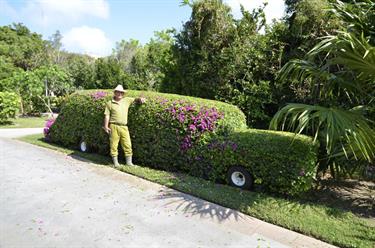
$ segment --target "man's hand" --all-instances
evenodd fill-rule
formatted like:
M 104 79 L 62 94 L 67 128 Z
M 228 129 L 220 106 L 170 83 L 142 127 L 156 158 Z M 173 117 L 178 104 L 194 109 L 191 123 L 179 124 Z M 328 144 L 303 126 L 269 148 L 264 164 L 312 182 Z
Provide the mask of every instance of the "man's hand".
M 110 117 L 109 115 L 105 115 L 103 126 L 104 131 L 108 134 L 109 134 L 111 133 L 111 129 L 109 127 L 109 121 Z
M 105 127 L 103 126 L 104 131 L 108 134 L 110 134 L 111 133 L 111 129 L 109 127 Z
M 146 103 L 147 101 L 147 99 L 143 97 L 140 97 L 136 99 L 137 103 L 142 104 Z

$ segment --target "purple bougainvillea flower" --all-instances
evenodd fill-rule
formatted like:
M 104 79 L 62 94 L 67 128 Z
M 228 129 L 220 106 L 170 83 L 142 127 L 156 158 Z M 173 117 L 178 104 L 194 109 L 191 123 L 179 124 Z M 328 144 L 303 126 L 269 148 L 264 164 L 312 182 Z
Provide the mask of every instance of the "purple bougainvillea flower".
M 99 91 L 92 93 L 91 96 L 94 100 L 98 100 L 105 97 L 106 95 L 107 97 L 107 93 L 103 91 Z
M 185 115 L 182 113 L 181 112 L 178 116 L 178 119 L 180 123 L 184 123 L 185 119 Z
M 49 119 L 48 119 L 45 124 L 45 126 L 43 130 L 44 136 L 46 137 L 48 136 L 50 127 L 52 126 L 55 121 L 55 119 L 53 118 Z
M 233 144 L 231 146 L 233 151 L 236 151 L 238 147 L 239 146 L 235 143 L 231 143 Z
M 189 136 L 185 136 L 182 142 L 181 146 L 181 150 L 185 151 L 192 147 L 192 142 L 190 137 Z
M 181 150 L 185 151 L 189 149 L 206 133 L 215 131 L 218 125 L 218 121 L 222 118 L 221 112 L 220 114 L 216 108 L 201 107 L 197 110 L 197 106 L 186 101 L 176 100 L 172 102 L 164 99 L 160 99 L 161 106 L 166 104 L 164 111 L 169 113 L 170 120 L 167 121 L 172 121 L 172 125 L 175 129 L 177 138 L 181 140 L 180 146 Z M 160 117 L 161 120 L 164 117 Z
M 189 127 L 190 130 L 194 132 L 197 128 L 194 124 L 190 124 Z

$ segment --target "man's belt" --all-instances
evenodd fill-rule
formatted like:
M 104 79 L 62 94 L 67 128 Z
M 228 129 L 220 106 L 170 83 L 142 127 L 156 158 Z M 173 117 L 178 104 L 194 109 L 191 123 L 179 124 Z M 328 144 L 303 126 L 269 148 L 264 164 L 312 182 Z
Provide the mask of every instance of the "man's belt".
M 112 124 L 120 126 L 127 126 L 127 124 L 116 122 L 110 122 L 110 124 Z

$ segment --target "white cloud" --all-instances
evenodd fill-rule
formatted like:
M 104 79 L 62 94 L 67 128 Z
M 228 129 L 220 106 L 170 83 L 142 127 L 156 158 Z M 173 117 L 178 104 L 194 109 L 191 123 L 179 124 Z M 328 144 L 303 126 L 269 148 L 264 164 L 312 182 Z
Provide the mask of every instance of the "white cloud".
M 271 23 L 273 18 L 274 19 L 280 19 L 284 14 L 285 9 L 284 0 L 269 0 L 267 5 L 265 9 L 266 19 L 267 17 L 267 23 Z M 237 18 L 241 16 L 240 8 L 240 4 L 242 4 L 243 5 L 245 9 L 250 11 L 254 9 L 255 8 L 262 6 L 264 1 L 266 0 L 225 0 L 225 1 L 232 9 L 233 15 Z
M 94 17 L 105 19 L 109 17 L 109 3 L 105 0 L 35 0 L 33 1 L 28 1 L 25 7 L 21 11 L 20 15 L 38 24 L 43 26 L 47 26 L 52 25 L 58 23 L 74 22 L 91 16 Z
M 65 49 L 72 52 L 76 52 L 88 54 L 95 57 L 100 57 L 110 55 L 112 47 L 112 42 L 107 38 L 105 34 L 101 29 L 88 27 L 89 26 L 82 26 L 73 28 L 69 31 L 63 34 L 62 44 Z

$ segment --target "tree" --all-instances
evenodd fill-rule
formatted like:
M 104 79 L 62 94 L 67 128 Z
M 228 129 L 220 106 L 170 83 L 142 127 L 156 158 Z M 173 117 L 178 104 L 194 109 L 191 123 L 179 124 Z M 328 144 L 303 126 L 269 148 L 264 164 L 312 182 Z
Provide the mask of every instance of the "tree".
M 49 43 L 50 47 L 49 49 L 50 51 L 49 53 L 52 60 L 54 64 L 56 64 L 60 65 L 61 63 L 61 58 L 60 54 L 61 54 L 62 43 L 61 41 L 63 37 L 58 29 L 49 39 Z
M 182 31 L 176 35 L 176 42 L 174 46 L 174 52 L 176 64 L 167 75 L 173 75 L 175 81 L 164 81 L 162 89 L 163 91 L 220 100 L 237 105 L 246 115 L 248 125 L 255 127 L 266 127 L 273 113 L 269 109 L 275 109 L 274 93 L 276 89 L 274 82 L 275 75 L 280 68 L 280 62 L 283 50 L 283 43 L 275 39 L 274 30 L 267 26 L 264 11 L 266 4 L 250 12 L 241 7 L 242 18 L 235 20 L 230 13 L 230 8 L 220 1 L 196 1 L 188 4 L 192 7 L 192 14 L 190 20 L 186 22 Z M 266 34 L 259 32 L 262 28 L 266 29 Z
M 7 78 L 12 76 L 12 74 L 18 71 L 22 71 L 22 69 L 18 67 L 17 67 L 12 63 L 11 59 L 5 56 L 0 56 L 0 80 Z
M 276 74 L 280 67 L 280 60 L 283 49 L 283 44 L 278 41 L 273 39 L 273 30 L 265 25 L 264 5 L 250 12 L 246 11 L 242 8 L 242 13 L 243 17 L 235 22 L 235 29 L 233 42 L 228 47 L 224 49 L 220 57 L 220 63 L 221 67 L 218 72 L 222 81 L 215 97 L 217 99 L 237 105 L 245 114 L 247 118 L 247 123 L 249 126 L 261 128 L 267 125 L 272 115 L 267 111 L 274 102 L 273 82 Z M 258 31 L 266 26 L 266 34 L 262 34 Z
M 116 47 L 117 48 L 113 49 L 112 55 L 111 57 L 117 60 L 117 62 L 122 65 L 121 66 L 124 72 L 130 72 L 131 62 L 138 50 L 141 46 L 138 40 L 130 39 L 129 41 L 123 40 L 119 41 L 121 42 L 116 42 Z
M 275 41 L 271 46 L 276 50 L 279 45 L 280 50 L 279 69 L 289 61 L 293 59 L 300 59 L 305 57 L 309 50 L 310 50 L 321 41 L 320 37 L 333 33 L 342 27 L 337 16 L 329 11 L 329 0 L 285 0 L 286 10 L 286 14 L 281 22 L 273 24 L 272 29 L 269 33 L 270 40 Z M 279 72 L 274 72 L 271 81 L 271 85 L 273 96 L 273 103 L 268 107 L 267 111 L 271 117 L 283 106 L 289 102 L 297 102 L 306 104 L 310 104 L 314 102 L 312 95 L 308 93 L 312 91 L 311 85 L 305 82 L 295 83 L 291 79 L 287 78 L 281 79 L 277 77 Z M 324 59 L 323 55 L 315 57 L 317 63 Z
M 285 17 L 285 21 L 288 27 L 281 39 L 286 44 L 283 59 L 286 62 L 295 58 L 303 58 L 307 52 L 313 48 L 319 42 L 318 38 L 327 35 L 340 27 L 338 18 L 329 11 L 329 0 L 286 0 L 286 8 L 287 14 Z
M 218 72 L 221 66 L 218 62 L 223 49 L 229 46 L 232 41 L 235 28 L 232 16 L 230 13 L 230 8 L 219 0 L 209 0 L 207 1 L 195 1 L 191 4 L 192 8 L 192 12 L 190 20 L 184 24 L 183 29 L 180 33 L 176 35 L 176 42 L 174 48 L 177 63 L 176 65 L 178 73 L 176 75 L 175 82 L 169 82 L 162 87 L 166 92 L 174 92 L 182 94 L 196 96 L 213 99 L 221 82 Z
M 70 75 L 63 69 L 55 65 L 50 66 L 44 66 L 37 69 L 32 72 L 43 82 L 45 87 L 45 91 L 47 92 L 46 96 L 62 96 L 68 93 L 71 93 L 74 89 L 73 81 Z
M 316 104 L 312 105 L 300 104 L 289 104 L 280 110 L 273 118 L 270 127 L 274 129 L 279 128 L 293 130 L 298 133 L 308 132 L 314 135 L 315 139 L 319 139 L 326 155 L 323 155 L 320 161 L 321 169 L 330 169 L 331 174 L 336 177 L 351 172 L 356 168 L 351 167 L 347 168 L 337 163 L 338 158 L 344 157 L 348 160 L 353 159 L 371 162 L 375 159 L 375 131 L 373 127 L 374 117 L 365 112 L 374 109 L 375 61 L 375 47 L 373 41 L 375 26 L 370 24 L 365 14 L 370 10 L 375 10 L 375 3 L 366 0 L 359 5 L 337 1 L 333 6 L 333 12 L 343 21 L 343 25 L 350 28 L 345 31 L 326 37 L 309 52 L 305 60 L 292 60 L 285 65 L 281 72 L 281 79 L 292 78 L 300 82 L 308 82 L 311 86 Z M 326 58 L 319 64 L 315 63 L 317 55 Z M 341 96 L 346 98 L 345 103 Z
M 136 89 L 151 90 L 161 90 L 163 83 L 172 79 L 168 77 L 173 69 L 175 62 L 172 51 L 172 47 L 174 43 L 174 38 L 170 35 L 174 33 L 174 30 L 164 30 L 166 31 L 155 32 L 154 37 L 144 46 L 139 48 L 131 61 L 130 70 L 131 76 L 134 81 L 134 86 Z
M 103 89 L 108 88 L 112 88 L 116 87 L 117 84 L 121 84 L 125 86 L 123 87 L 129 88 L 130 84 L 132 83 L 127 80 L 127 76 L 122 69 L 121 65 L 118 61 L 111 57 L 106 57 L 108 58 L 98 58 L 95 62 L 95 88 L 101 88 Z
M 12 24 L 14 25 L 4 26 L 0 27 L 0 57 L 5 57 L 5 60 L 12 64 L 16 67 L 22 68 L 24 70 L 31 70 L 40 66 L 48 63 L 47 55 L 46 50 L 47 43 L 41 38 L 41 35 L 34 33 L 30 32 L 28 28 L 22 24 Z
M 62 67 L 69 73 L 73 80 L 74 86 L 81 89 L 92 89 L 96 87 L 95 80 L 95 59 L 87 55 L 63 52 L 60 56 L 64 57 Z
M 25 114 L 34 112 L 38 112 L 37 106 L 40 101 L 44 101 L 44 96 L 61 96 L 70 93 L 74 90 L 70 76 L 70 75 L 60 68 L 56 66 L 45 66 L 34 70 L 35 71 L 20 71 L 13 74 L 12 77 L 7 78 L 0 81 L 0 91 L 9 91 L 17 93 L 20 97 L 21 101 L 21 113 Z

